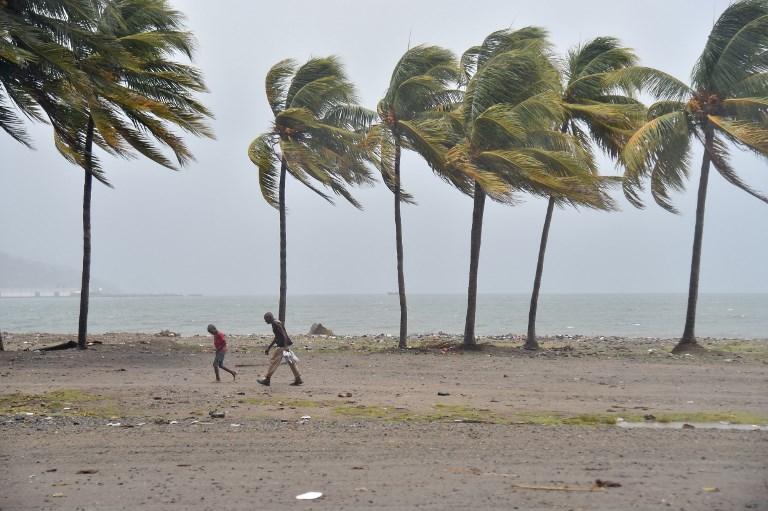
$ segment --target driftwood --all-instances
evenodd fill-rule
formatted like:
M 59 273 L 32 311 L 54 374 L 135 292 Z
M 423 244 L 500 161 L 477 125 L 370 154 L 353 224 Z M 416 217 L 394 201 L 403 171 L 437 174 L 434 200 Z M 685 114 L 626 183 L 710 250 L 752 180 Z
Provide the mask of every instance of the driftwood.
M 76 341 L 71 340 L 66 342 L 51 346 L 44 347 L 39 349 L 39 351 L 47 351 L 64 350 L 69 349 L 76 348 L 78 345 Z
M 582 487 L 560 486 L 545 486 L 521 484 L 512 484 L 511 487 L 515 489 L 537 490 L 548 491 L 580 492 L 589 492 L 602 491 L 601 487 L 594 486 L 590 487 Z

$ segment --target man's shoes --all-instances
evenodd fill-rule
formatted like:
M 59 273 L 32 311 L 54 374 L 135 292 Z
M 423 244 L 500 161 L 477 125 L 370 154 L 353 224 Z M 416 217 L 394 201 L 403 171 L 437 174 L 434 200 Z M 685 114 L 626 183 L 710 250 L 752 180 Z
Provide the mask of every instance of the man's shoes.
M 257 382 L 262 385 L 266 386 L 270 386 L 270 380 L 269 378 L 266 378 L 262 379 L 257 379 Z
M 303 385 L 303 380 L 299 379 L 297 379 L 292 383 L 288 385 L 295 386 L 299 386 Z

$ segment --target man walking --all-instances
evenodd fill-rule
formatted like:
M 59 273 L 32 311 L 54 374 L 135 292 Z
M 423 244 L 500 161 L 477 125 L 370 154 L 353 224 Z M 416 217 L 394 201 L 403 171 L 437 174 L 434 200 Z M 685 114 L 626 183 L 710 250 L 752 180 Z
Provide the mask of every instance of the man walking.
M 265 354 L 269 355 L 270 350 L 273 346 L 277 346 L 270 360 L 270 364 L 266 376 L 262 379 L 257 379 L 257 383 L 267 386 L 271 384 L 271 377 L 277 369 L 283 359 L 284 353 L 290 353 L 291 357 L 286 357 L 286 361 L 294 375 L 295 381 L 289 385 L 298 386 L 304 384 L 295 362 L 291 359 L 293 355 L 290 351 L 289 347 L 293 344 L 288 335 L 282 323 L 277 318 L 276 320 L 271 312 L 267 312 L 264 316 L 265 322 L 271 325 L 274 333 L 274 338 L 271 344 L 265 349 Z

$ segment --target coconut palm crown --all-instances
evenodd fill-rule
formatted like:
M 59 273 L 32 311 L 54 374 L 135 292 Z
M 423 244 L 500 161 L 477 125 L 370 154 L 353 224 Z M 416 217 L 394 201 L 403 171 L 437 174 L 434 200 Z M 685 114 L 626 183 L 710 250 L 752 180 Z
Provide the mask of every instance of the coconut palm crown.
M 57 98 L 54 91 L 48 87 L 51 81 L 67 76 L 72 79 L 77 72 L 74 62 L 75 58 L 71 48 L 91 36 L 90 32 L 81 30 L 93 17 L 93 4 L 88 0 L 4 0 L 0 2 L 0 128 L 17 141 L 31 148 L 31 141 L 26 132 L 23 120 L 17 112 L 37 121 L 46 122 L 46 115 L 57 121 Z
M 630 139 L 621 154 L 627 168 L 624 181 L 625 196 L 635 205 L 642 206 L 641 192 L 645 182 L 649 182 L 653 199 L 665 210 L 676 212 L 669 193 L 684 189 L 689 172 L 692 142 L 697 139 L 704 147 L 699 185 L 688 301 L 684 333 L 675 350 L 680 351 L 698 347 L 694 332 L 706 192 L 710 166 L 714 167 L 725 180 L 764 202 L 768 202 L 766 195 L 752 188 L 740 178 L 730 163 L 729 147 L 749 150 L 762 157 L 768 156 L 768 0 L 742 0 L 729 6 L 715 23 L 701 55 L 693 68 L 690 86 L 669 76 L 655 80 L 652 90 L 660 100 L 649 107 L 647 121 Z

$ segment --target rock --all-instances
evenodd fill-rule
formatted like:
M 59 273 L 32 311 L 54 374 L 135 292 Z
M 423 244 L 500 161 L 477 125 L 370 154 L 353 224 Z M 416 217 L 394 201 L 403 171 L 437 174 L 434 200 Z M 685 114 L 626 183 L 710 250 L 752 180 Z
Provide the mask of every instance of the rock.
M 596 479 L 596 480 L 593 486 L 597 488 L 621 487 L 622 485 L 620 483 L 612 481 L 606 480 Z
M 211 418 L 225 418 L 225 412 L 221 411 L 222 412 L 216 411 L 212 411 L 208 413 Z
M 682 425 L 682 429 L 695 429 L 695 426 L 691 424 L 685 423 Z
M 332 336 L 335 334 L 331 330 L 327 328 L 320 323 L 313 323 L 309 330 L 308 335 L 317 335 Z
M 167 330 L 162 330 L 154 335 L 157 337 L 180 337 L 180 334 L 171 331 L 166 329 Z
M 438 396 L 449 396 L 450 394 L 449 392 L 439 391 L 437 393 Z
M 653 415 L 651 414 L 647 414 L 645 415 L 644 416 L 644 420 L 649 421 L 655 421 L 656 419 L 657 418 Z

